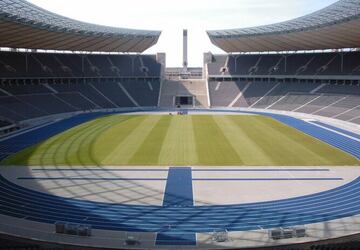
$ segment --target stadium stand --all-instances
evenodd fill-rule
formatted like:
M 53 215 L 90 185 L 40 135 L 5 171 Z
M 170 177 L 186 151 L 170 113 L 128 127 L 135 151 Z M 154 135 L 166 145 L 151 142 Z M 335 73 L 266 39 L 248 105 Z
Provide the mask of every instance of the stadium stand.
M 161 66 L 156 60 L 155 56 L 149 55 L 107 55 L 85 54 L 72 54 L 50 53 L 29 53 L 7 52 L 0 52 L 0 78 L 35 78 L 72 77 L 136 77 L 145 76 L 141 68 L 146 68 L 146 73 L 146 77 L 159 77 Z
M 0 135 L 5 135 L 9 133 L 13 132 L 21 128 L 19 126 L 14 122 L 7 119 L 1 119 L 0 117 Z
M 214 55 L 210 64 L 208 64 L 208 69 L 209 75 L 214 76 L 226 75 L 239 76 L 251 75 L 256 76 L 270 76 L 279 75 L 298 76 L 303 75 L 307 76 L 328 75 L 346 75 L 351 76 L 356 75 L 360 75 L 360 52 L 329 52 L 325 53 L 303 53 L 281 54 L 260 54 L 254 55 L 250 54 L 228 55 Z M 225 67 L 227 70 L 223 71 Z
M 335 118 L 352 122 L 359 123 L 360 109 L 360 90 L 358 77 L 359 73 L 360 57 L 360 52 L 330 52 L 328 53 L 282 54 L 237 55 L 215 55 L 207 66 L 209 74 L 209 94 L 212 107 L 246 107 L 301 112 Z
M 8 121 L 4 120 L 0 120 L 0 128 L 3 127 L 11 125 L 12 124 Z
M 209 81 L 209 91 L 211 103 L 213 107 L 248 107 L 265 109 L 269 109 L 299 112 L 336 118 L 337 119 L 359 123 L 360 110 L 360 86 L 337 85 L 325 84 L 319 89 L 320 84 L 314 83 L 282 82 L 272 81 L 274 82 L 258 81 Z M 242 97 L 235 102 L 233 102 L 240 93 Z
M 32 118 L 62 113 L 100 109 L 104 109 L 132 107 L 140 106 L 145 107 L 156 107 L 158 100 L 160 84 L 160 80 L 149 79 L 137 80 L 129 80 L 109 81 L 105 79 L 98 79 L 100 80 L 77 82 L 79 83 L 62 83 L 31 85 L 1 85 L 0 89 L 6 89 L 7 95 L 0 95 L 0 115 L 16 121 L 26 120 Z M 35 92 L 27 92 L 27 90 L 33 88 Z
M 83 54 L 37 53 L 0 52 L 0 115 L 15 121 L 20 121 L 43 116 L 62 113 L 100 109 L 143 107 L 153 107 L 157 106 L 159 95 L 161 66 L 153 55 L 103 55 Z
M 0 87 L 0 115 L 8 118 L 17 121 L 54 114 L 87 110 L 132 107 L 157 107 L 159 98 L 161 66 L 154 56 L 106 55 L 51 54 L 1 52 L 3 63 L 0 72 L 2 83 Z M 291 76 L 299 73 L 302 63 L 291 68 L 291 59 L 287 60 L 288 69 L 283 67 L 283 55 L 246 55 L 242 56 L 214 56 L 214 62 L 207 64 L 210 80 L 208 84 L 211 103 L 212 107 L 248 107 L 294 111 L 332 117 L 358 123 L 360 87 L 354 85 L 344 84 L 330 84 L 331 80 L 327 81 L 305 80 L 291 80 Z M 160 106 L 172 106 L 173 92 L 179 92 L 179 88 L 171 88 L 171 84 L 165 84 L 163 91 Z M 198 97 L 203 106 L 207 106 L 206 89 L 195 88 L 195 82 L 182 87 Z M 279 69 L 276 74 L 290 74 L 286 80 L 270 79 L 269 70 L 272 66 Z M 309 64 L 302 74 L 309 73 L 313 77 L 317 68 L 321 68 L 320 63 L 316 65 Z M 249 80 L 243 80 L 223 81 L 226 76 L 237 79 L 235 74 L 250 74 L 239 78 L 254 77 Z M 323 57 L 323 54 L 306 54 L 307 59 L 302 61 L 307 64 L 308 58 Z M 329 69 L 329 74 L 340 75 L 341 67 Z M 349 58 L 359 58 L 359 52 L 347 54 Z M 353 72 L 354 60 L 352 66 L 342 72 Z M 5 65 L 9 65 L 14 62 L 10 67 L 17 71 L 9 71 Z M 335 55 L 340 58 L 339 53 L 333 53 L 332 56 L 327 55 L 326 60 Z M 259 79 L 253 72 L 269 75 L 264 75 Z M 239 65 L 247 65 L 245 69 Z M 357 80 L 349 80 L 354 84 Z M 166 94 L 170 96 L 166 102 Z M 298 63 L 298 58 L 293 60 Z M 218 80 L 220 73 L 222 78 Z

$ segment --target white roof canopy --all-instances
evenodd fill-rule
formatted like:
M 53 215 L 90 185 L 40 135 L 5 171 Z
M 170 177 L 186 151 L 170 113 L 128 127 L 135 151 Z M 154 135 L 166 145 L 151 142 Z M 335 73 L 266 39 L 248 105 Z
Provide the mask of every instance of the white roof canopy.
M 238 29 L 207 31 L 212 43 L 219 47 L 227 52 L 254 52 L 277 51 L 290 51 L 303 50 L 326 49 L 355 48 L 360 47 L 360 0 L 341 0 L 323 9 L 308 15 L 288 21 L 274 24 L 255 27 Z
M 104 26 L 77 21 L 66 17 L 61 16 L 43 9 L 24 0 L 0 0 L 0 47 L 36 49 L 66 50 L 79 51 L 119 52 L 142 52 L 153 45 L 157 42 L 161 32 L 157 31 L 137 30 Z

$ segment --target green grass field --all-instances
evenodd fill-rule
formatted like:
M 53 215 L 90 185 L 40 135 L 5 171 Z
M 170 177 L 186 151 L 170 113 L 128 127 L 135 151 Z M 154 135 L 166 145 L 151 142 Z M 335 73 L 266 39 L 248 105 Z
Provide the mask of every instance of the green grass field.
M 70 166 L 117 165 L 137 165 L 144 166 L 148 165 L 185 166 L 209 166 L 213 165 L 222 166 L 239 166 L 243 165 L 256 166 L 280 166 L 359 165 L 359 161 L 345 153 L 268 117 L 256 116 L 216 115 L 196 115 L 180 116 L 158 115 L 114 115 L 100 118 L 80 125 L 11 156 L 3 161 L 1 165 L 35 165 L 50 166 L 66 165 Z

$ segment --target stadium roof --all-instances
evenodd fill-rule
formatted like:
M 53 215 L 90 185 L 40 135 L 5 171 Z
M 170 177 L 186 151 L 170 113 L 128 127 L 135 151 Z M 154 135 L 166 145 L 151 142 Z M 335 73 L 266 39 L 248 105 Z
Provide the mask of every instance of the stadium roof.
M 360 0 L 341 0 L 323 9 L 308 15 L 291 20 L 279 23 L 249 28 L 207 31 L 212 43 L 227 52 L 254 52 L 277 51 L 288 51 L 307 50 L 330 49 L 353 48 L 360 47 Z
M 45 10 L 24 0 L 0 0 L 0 47 L 59 50 L 84 51 L 113 52 L 142 52 L 156 43 L 160 35 L 161 31 L 152 31 L 117 28 L 86 23 L 67 18 Z

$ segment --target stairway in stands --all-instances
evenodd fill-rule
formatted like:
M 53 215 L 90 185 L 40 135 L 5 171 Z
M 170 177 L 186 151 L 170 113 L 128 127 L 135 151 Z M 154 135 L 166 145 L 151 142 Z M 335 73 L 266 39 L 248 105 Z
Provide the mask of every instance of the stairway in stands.
M 165 80 L 162 84 L 160 95 L 160 107 L 174 107 L 174 96 L 187 96 L 191 95 L 195 97 L 195 107 L 201 108 L 205 108 L 209 107 L 208 100 L 208 94 L 206 86 L 206 81 L 197 79 L 188 79 L 184 80 Z

